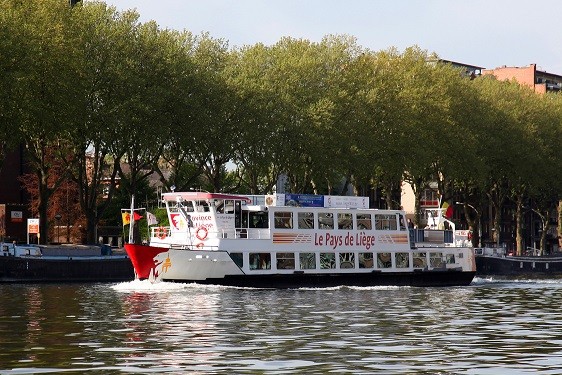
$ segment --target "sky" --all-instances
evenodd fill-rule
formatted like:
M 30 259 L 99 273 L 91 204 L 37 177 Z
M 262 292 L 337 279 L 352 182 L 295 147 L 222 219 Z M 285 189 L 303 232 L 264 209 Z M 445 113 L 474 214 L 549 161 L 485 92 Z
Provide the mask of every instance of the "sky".
M 401 51 L 408 47 L 416 45 L 430 53 L 435 52 L 440 58 L 490 69 L 501 66 L 526 66 L 537 63 L 537 69 L 562 76 L 562 0 L 474 0 L 470 1 L 444 0 L 202 0 L 104 0 L 108 5 L 115 6 L 118 11 L 134 9 L 139 13 L 141 22 L 156 21 L 160 27 L 178 30 L 187 30 L 195 34 L 208 32 L 212 38 L 227 40 L 230 47 L 238 47 L 260 43 L 272 45 L 285 36 L 319 42 L 325 35 L 342 34 L 354 36 L 360 46 L 373 51 L 379 51 L 394 47 Z

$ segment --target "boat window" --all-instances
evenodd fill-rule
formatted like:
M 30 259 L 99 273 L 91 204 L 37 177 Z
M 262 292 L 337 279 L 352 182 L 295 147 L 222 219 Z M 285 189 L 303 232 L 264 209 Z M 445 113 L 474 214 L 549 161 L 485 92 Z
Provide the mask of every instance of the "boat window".
M 355 254 L 350 252 L 346 253 L 341 253 L 339 254 L 340 268 L 344 269 L 345 268 L 355 268 Z
M 396 267 L 399 268 L 408 268 L 409 266 L 409 253 L 405 253 L 399 252 L 400 253 L 396 253 Z
M 424 252 L 414 252 L 413 255 L 413 267 L 416 268 L 422 268 L 422 269 L 427 267 L 427 262 L 426 253 Z
M 298 229 L 314 229 L 314 214 L 311 212 L 299 212 L 298 215 Z
M 318 213 L 318 228 L 321 229 L 334 229 L 334 221 L 333 214 L 331 213 Z
M 455 255 L 453 254 L 447 254 L 446 257 L 446 263 L 450 264 L 454 264 L 455 262 Z
M 388 252 L 383 252 L 381 253 L 377 253 L 377 268 L 388 268 L 392 267 L 391 254 Z
M 306 269 L 315 269 L 316 267 L 316 260 L 315 253 L 308 253 L 304 252 L 306 253 L 300 253 L 299 256 L 300 268 L 301 270 Z
M 250 270 L 262 270 L 267 269 L 267 270 L 271 269 L 271 254 L 269 253 L 250 253 L 249 258 Z
M 230 256 L 231 258 L 238 267 L 242 268 L 243 266 L 243 254 L 241 253 L 230 253 Z
M 378 230 L 396 230 L 397 228 L 397 222 L 396 217 L 395 215 L 381 214 L 375 214 L 375 228 Z
M 250 212 L 249 215 L 249 227 L 252 228 L 267 228 L 268 226 L 267 217 L 267 213 L 265 212 Z
M 373 253 L 371 252 L 360 253 L 358 254 L 359 268 L 373 268 L 374 264 L 373 263 Z
M 372 228 L 371 215 L 369 214 L 357 214 L 357 229 L 362 230 L 371 230 Z
M 430 252 L 430 266 L 433 267 L 442 267 L 443 263 L 443 254 L 440 252 Z
M 282 229 L 291 229 L 293 228 L 292 221 L 292 212 L 284 211 L 276 211 L 275 213 L 274 211 L 274 216 L 275 228 Z
M 295 269 L 295 257 L 294 253 L 276 253 L 276 259 L 277 269 Z
M 353 228 L 353 217 L 351 213 L 338 213 L 338 229 L 348 230 L 352 230 Z
M 400 225 L 400 229 L 401 231 L 405 231 L 407 228 L 406 220 L 405 219 L 404 215 L 400 214 L 398 214 L 398 218 Z
M 335 253 L 320 253 L 320 268 L 323 269 L 335 269 L 336 267 L 336 262 Z
M 195 202 L 195 211 L 200 212 L 209 212 L 210 210 L 209 206 L 206 201 L 199 201 Z
M 217 200 L 216 205 L 216 209 L 217 213 L 232 214 L 234 213 L 234 201 L 232 200 Z

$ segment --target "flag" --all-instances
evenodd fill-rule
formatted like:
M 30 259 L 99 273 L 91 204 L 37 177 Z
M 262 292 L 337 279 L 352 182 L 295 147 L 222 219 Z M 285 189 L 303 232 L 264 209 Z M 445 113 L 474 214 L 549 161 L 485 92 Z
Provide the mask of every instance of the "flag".
M 446 219 L 451 219 L 453 215 L 453 207 L 451 206 L 446 202 L 445 201 L 442 205 L 441 210 L 442 208 L 442 213 L 443 217 L 448 218 Z
M 158 221 L 155 215 L 147 211 L 146 213 L 148 225 L 154 225 L 158 224 Z
M 126 225 L 130 224 L 130 213 L 128 212 L 122 212 L 122 216 L 123 226 Z
M 127 225 L 130 224 L 131 221 L 130 212 L 122 212 L 122 217 L 123 225 Z M 135 221 L 137 221 L 143 218 L 144 217 L 136 212 L 134 212 L 133 216 Z

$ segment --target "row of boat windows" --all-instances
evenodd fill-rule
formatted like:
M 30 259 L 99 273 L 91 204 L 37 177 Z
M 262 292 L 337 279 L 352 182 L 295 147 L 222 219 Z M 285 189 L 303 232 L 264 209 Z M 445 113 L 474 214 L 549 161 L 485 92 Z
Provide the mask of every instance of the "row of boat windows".
M 447 263 L 455 264 L 455 255 L 438 252 L 398 252 L 394 253 L 388 252 L 323 252 L 319 253 L 309 252 L 301 252 L 297 253 L 289 252 L 270 253 L 266 252 L 248 253 L 248 258 L 244 259 L 244 253 L 231 253 L 231 258 L 240 268 L 244 268 L 245 261 L 249 262 L 249 270 L 270 270 L 274 268 L 280 270 L 288 270 L 335 269 L 351 269 L 355 268 L 366 269 L 373 269 L 400 268 L 410 268 L 412 263 L 413 268 L 442 267 Z M 457 255 L 462 258 L 462 253 Z
M 329 230 L 333 229 L 348 230 L 370 230 L 374 228 L 377 230 L 406 230 L 406 223 L 403 214 L 379 214 L 339 212 L 335 213 L 327 212 L 303 212 L 281 211 L 274 211 L 274 225 L 276 229 L 320 229 Z

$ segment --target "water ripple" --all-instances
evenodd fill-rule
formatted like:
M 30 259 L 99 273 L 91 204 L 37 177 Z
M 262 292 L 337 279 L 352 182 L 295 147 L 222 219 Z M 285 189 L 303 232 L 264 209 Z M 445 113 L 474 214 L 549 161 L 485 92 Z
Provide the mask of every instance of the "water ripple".
M 209 373 L 288 374 L 292 373 L 423 374 L 555 374 L 562 365 L 562 313 L 559 308 L 562 286 L 560 280 L 522 280 L 476 279 L 472 286 L 453 288 L 406 288 L 402 287 L 263 290 L 166 283 L 133 282 L 116 284 L 0 286 L 0 375 L 65 372 L 108 374 L 144 373 L 189 374 Z

